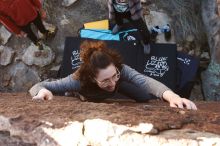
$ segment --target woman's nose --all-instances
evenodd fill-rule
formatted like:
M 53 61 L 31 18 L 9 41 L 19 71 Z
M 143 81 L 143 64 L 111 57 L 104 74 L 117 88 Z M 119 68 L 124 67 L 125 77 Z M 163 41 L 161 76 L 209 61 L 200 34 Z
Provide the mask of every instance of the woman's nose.
M 110 82 L 112 86 L 115 85 L 116 85 L 116 80 L 115 82 L 112 78 L 110 81 Z

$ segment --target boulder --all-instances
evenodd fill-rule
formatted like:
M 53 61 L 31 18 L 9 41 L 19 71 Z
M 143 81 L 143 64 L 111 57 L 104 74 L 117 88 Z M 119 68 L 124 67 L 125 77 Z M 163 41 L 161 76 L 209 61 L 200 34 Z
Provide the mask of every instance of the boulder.
M 39 50 L 34 44 L 31 44 L 27 49 L 22 57 L 22 60 L 25 64 L 30 65 L 35 65 L 41 67 L 43 67 L 47 65 L 51 64 L 55 57 L 55 55 L 51 49 L 51 48 L 45 45 L 42 46 L 44 46 L 44 50 L 40 51 Z M 39 56 L 36 56 L 36 52 L 40 52 Z
M 210 56 L 208 52 L 203 52 L 200 56 L 201 60 L 204 60 L 202 59 L 206 60 L 210 60 Z
M 7 47 L 3 46 L 0 46 L 0 65 L 5 66 L 9 65 L 11 63 L 15 53 L 12 49 L 12 48 Z
M 0 145 L 9 145 L 13 143 L 24 145 L 57 146 L 117 146 L 163 146 L 167 145 L 172 146 L 207 146 L 220 145 L 220 115 L 219 113 L 220 107 L 218 102 L 197 102 L 199 111 L 194 111 L 174 108 L 170 108 L 166 102 L 160 101 L 151 101 L 147 103 L 135 103 L 131 101 L 110 100 L 106 103 L 80 102 L 80 100 L 74 97 L 69 97 L 55 96 L 53 100 L 47 101 L 33 101 L 30 96 L 25 93 L 0 93 Z
M 26 91 L 35 83 L 40 81 L 40 79 L 37 72 L 33 70 L 21 62 L 15 65 L 11 68 L 10 69 L 9 73 L 11 76 L 11 82 L 10 84 L 13 91 Z
M 1 44 L 5 45 L 8 41 L 10 38 L 12 34 L 3 26 L 0 26 L 0 44 Z
M 165 25 L 168 24 L 171 26 L 171 39 L 168 41 L 165 40 L 165 37 L 164 33 L 159 33 L 156 38 L 156 42 L 159 43 L 175 43 L 175 39 L 173 31 L 171 24 L 171 19 L 166 13 L 154 11 L 150 11 L 150 14 L 144 16 L 146 24 L 147 24 L 149 30 L 151 30 L 151 28 L 155 26 L 159 26 L 159 28 L 160 28 Z

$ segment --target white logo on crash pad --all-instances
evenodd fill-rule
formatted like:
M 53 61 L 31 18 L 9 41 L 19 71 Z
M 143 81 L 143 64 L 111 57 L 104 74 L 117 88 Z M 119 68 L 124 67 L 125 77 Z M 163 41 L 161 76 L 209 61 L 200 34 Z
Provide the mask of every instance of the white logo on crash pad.
M 73 51 L 71 57 L 72 70 L 73 69 L 75 69 L 79 67 L 82 62 L 80 60 L 80 53 L 77 49 L 76 51 Z
M 149 73 L 149 76 L 162 77 L 163 77 L 166 72 L 169 71 L 169 67 L 167 62 L 168 58 L 169 57 L 159 57 L 153 56 L 149 59 L 151 60 L 148 60 L 145 66 L 145 68 L 144 72 Z

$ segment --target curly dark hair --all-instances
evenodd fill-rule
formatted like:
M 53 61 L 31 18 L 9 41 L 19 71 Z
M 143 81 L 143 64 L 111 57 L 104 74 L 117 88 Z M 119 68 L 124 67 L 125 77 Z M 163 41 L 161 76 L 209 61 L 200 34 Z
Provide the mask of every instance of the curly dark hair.
M 104 69 L 111 64 L 114 64 L 120 71 L 122 67 L 122 59 L 118 52 L 114 49 L 109 49 L 106 44 L 102 41 L 91 41 L 85 40 L 80 46 L 80 58 L 83 63 L 81 64 L 79 69 L 75 73 L 78 79 L 81 81 L 82 85 L 88 84 L 89 82 L 93 82 L 98 72 L 98 69 Z

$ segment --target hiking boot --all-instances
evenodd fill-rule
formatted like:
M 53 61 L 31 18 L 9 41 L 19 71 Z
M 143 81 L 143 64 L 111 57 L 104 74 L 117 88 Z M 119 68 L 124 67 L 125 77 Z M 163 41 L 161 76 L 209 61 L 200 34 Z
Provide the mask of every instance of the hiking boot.
M 113 28 L 112 30 L 112 34 L 115 34 L 119 32 L 121 28 L 122 27 L 116 24 Z
M 169 41 L 171 38 L 171 29 L 169 24 L 164 25 L 161 29 L 163 33 L 164 31 L 164 36 L 166 41 Z
M 46 40 L 54 37 L 56 33 L 56 29 L 54 30 L 47 30 L 47 31 L 44 35 Z
M 145 44 L 143 45 L 144 49 L 144 54 L 150 54 L 151 48 L 150 49 L 150 44 Z
M 38 40 L 36 44 L 35 42 L 36 47 L 40 50 L 41 50 L 45 49 L 43 47 L 42 41 L 40 39 L 39 42 Z
M 156 27 L 152 27 L 151 30 L 150 39 L 151 37 L 151 42 L 155 43 L 156 42 L 156 38 L 159 32 L 160 32 L 159 28 L 160 30 L 159 26 L 154 26 Z

